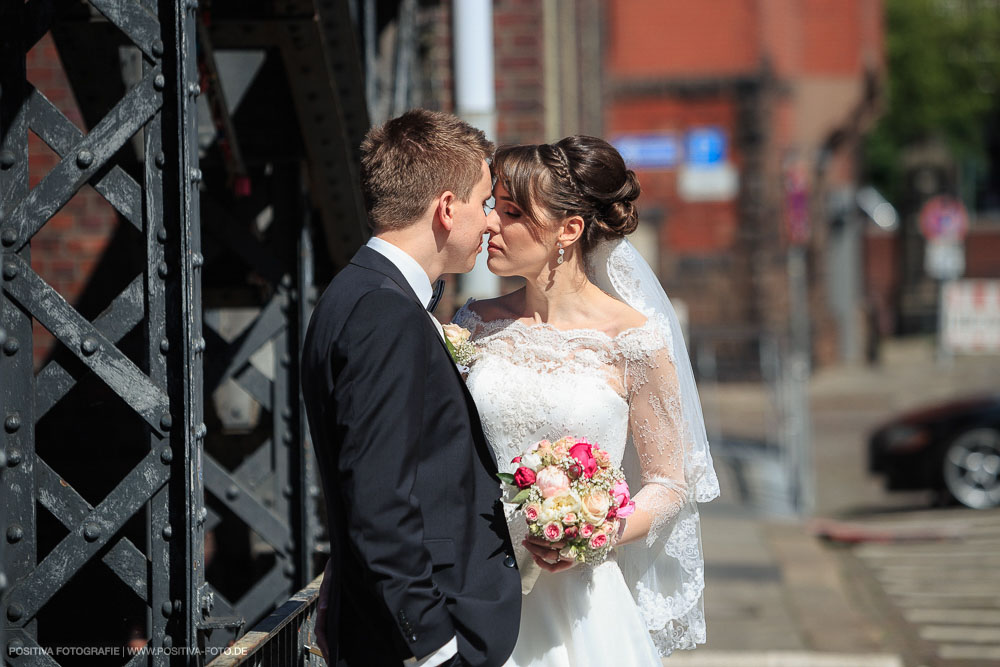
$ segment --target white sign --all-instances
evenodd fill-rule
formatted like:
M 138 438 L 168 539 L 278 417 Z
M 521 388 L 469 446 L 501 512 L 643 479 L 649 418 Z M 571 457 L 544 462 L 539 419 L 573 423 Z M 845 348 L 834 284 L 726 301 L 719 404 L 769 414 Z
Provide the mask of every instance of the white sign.
M 953 353 L 980 354 L 1000 354 L 1000 280 L 963 280 L 944 284 L 943 295 L 942 342 L 944 349 Z
M 934 279 L 944 281 L 957 279 L 963 275 L 965 267 L 964 247 L 962 242 L 954 240 L 933 239 L 926 242 L 925 269 L 928 275 Z
M 678 174 L 678 193 L 682 199 L 693 202 L 730 201 L 738 194 L 738 173 L 735 167 L 730 163 L 720 163 L 712 166 L 694 166 L 682 165 Z

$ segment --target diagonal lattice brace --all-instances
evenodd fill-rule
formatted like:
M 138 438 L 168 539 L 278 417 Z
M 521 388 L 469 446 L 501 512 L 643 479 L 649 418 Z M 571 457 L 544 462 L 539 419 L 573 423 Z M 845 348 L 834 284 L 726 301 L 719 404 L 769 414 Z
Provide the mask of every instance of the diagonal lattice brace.
M 16 583 L 6 598 L 9 619 L 20 627 L 32 619 L 38 612 L 89 560 L 95 556 L 129 519 L 147 503 L 152 495 L 167 482 L 169 475 L 169 446 L 160 451 L 150 452 L 69 535 L 64 538 L 29 575 Z M 17 607 L 14 620 L 10 611 L 11 606 Z
M 150 59 L 157 57 L 156 50 L 162 50 L 163 46 L 159 41 L 160 25 L 156 17 L 147 11 L 141 2 L 123 2 L 119 0 L 89 0 L 91 5 L 102 14 L 120 30 Z
M 272 381 L 268 378 L 252 364 L 246 364 L 244 368 L 232 376 L 239 386 L 244 390 L 266 411 L 272 412 Z
M 163 391 L 158 387 L 127 357 L 93 325 L 68 304 L 62 296 L 35 273 L 24 260 L 15 255 L 8 255 L 4 262 L 3 270 L 5 291 L 44 326 L 154 428 L 160 435 L 168 430 L 170 423 L 165 417 L 169 412 L 169 400 Z
M 205 387 L 208 392 L 213 391 L 223 379 L 232 375 L 243 366 L 258 349 L 286 329 L 287 321 L 281 310 L 282 306 L 286 301 L 284 295 L 278 294 L 265 306 L 252 324 L 248 327 L 224 350 L 212 351 L 213 359 L 211 365 L 207 365 L 205 372 Z
M 84 139 L 77 143 L 70 152 L 75 157 L 62 159 L 52 171 L 16 205 L 9 215 L 4 227 L 13 229 L 17 239 L 11 244 L 13 253 L 19 251 L 49 219 L 67 203 L 81 186 L 92 178 L 103 166 L 162 106 L 162 89 L 165 84 L 164 77 L 158 68 L 149 71 L 142 81 L 131 89 Z
M 291 591 L 289 590 L 290 576 L 284 571 L 283 562 L 288 562 L 279 558 L 275 566 L 235 603 L 235 607 L 238 613 L 246 617 L 253 617 L 262 609 L 271 609 L 275 603 L 280 602 L 283 596 L 287 596 Z
M 143 276 L 140 275 L 133 280 L 93 322 L 94 327 L 110 341 L 116 343 L 142 321 L 145 314 L 145 302 L 143 290 Z M 76 379 L 56 361 L 52 361 L 41 370 L 36 377 L 36 423 L 75 385 Z
M 70 151 L 87 136 L 63 115 L 41 92 L 35 89 L 30 96 L 28 105 L 29 121 L 29 128 L 63 159 Z M 138 230 L 142 232 L 142 219 L 141 215 L 142 191 L 138 183 L 119 166 L 115 165 L 102 177 L 91 183 L 92 187 Z
M 67 529 L 72 530 L 88 517 L 93 510 L 92 506 L 85 500 L 68 484 L 43 460 L 39 456 L 36 460 L 36 485 L 39 503 L 61 522 Z M 143 601 L 147 601 L 148 562 L 144 554 L 128 539 L 123 537 L 103 556 L 102 561 L 115 573 L 118 578 L 136 593 Z
M 15 656 L 8 657 L 13 665 L 27 664 L 33 667 L 60 667 L 59 663 L 54 660 L 37 642 L 31 635 L 20 628 L 7 628 L 8 650 L 15 648 L 23 653 L 17 662 L 13 662 Z
M 290 530 L 274 512 L 263 505 L 241 481 L 233 478 L 213 457 L 205 453 L 203 463 L 204 484 L 206 489 L 218 498 L 232 512 L 279 552 L 284 552 L 290 536 Z

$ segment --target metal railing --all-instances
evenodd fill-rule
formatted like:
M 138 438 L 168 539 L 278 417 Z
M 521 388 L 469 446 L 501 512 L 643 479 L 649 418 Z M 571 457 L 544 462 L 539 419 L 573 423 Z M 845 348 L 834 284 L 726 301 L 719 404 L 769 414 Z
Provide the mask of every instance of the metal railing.
M 309 648 L 315 646 L 314 622 L 322 579 L 320 575 L 262 621 L 234 644 L 226 649 L 216 658 L 209 663 L 208 667 L 269 667 L 314 666 L 321 667 L 325 664 L 321 657 L 311 652 Z

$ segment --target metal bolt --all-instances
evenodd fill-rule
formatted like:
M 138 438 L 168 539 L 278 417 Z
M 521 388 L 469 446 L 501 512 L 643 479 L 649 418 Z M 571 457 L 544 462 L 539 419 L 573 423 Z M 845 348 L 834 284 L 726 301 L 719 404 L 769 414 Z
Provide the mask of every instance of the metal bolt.
M 7 456 L 7 465 L 12 468 L 17 466 L 21 461 L 21 453 L 19 449 L 11 449 Z
M 193 82 L 188 85 L 188 92 L 193 96 L 197 97 L 201 92 L 200 86 L 197 83 Z
M 89 522 L 84 526 L 84 537 L 89 542 L 95 542 L 101 535 L 101 528 L 97 523 Z
M 77 155 L 76 161 L 77 165 L 80 169 L 87 169 L 93 164 L 94 158 L 92 153 L 87 150 L 81 150 Z
M 12 227 L 8 227 L 3 229 L 2 233 L 0 233 L 0 242 L 6 246 L 11 246 L 16 243 L 18 235 L 16 230 Z
M 8 433 L 14 433 L 18 431 L 21 425 L 21 421 L 19 415 L 15 413 L 8 416 L 4 423 L 5 428 Z
M 193 183 L 199 183 L 202 179 L 202 173 L 200 169 L 192 169 L 190 173 L 191 179 Z
M 281 279 L 281 285 L 286 288 L 292 286 L 292 277 L 288 274 L 284 274 Z
M 168 339 L 164 338 L 161 339 L 159 348 L 162 354 L 168 354 L 170 346 Z
M 173 609 L 174 613 L 181 613 L 182 605 L 182 601 L 179 599 L 175 599 L 173 602 Z
M 158 265 L 157 270 L 158 275 L 161 279 L 165 279 L 169 273 L 168 265 L 165 261 L 161 261 Z
M 167 445 L 162 451 L 160 456 L 162 463 L 166 464 L 170 464 L 172 461 L 172 449 Z
M 4 344 L 3 347 L 4 352 L 9 356 L 13 355 L 18 352 L 19 348 L 19 343 L 17 339 L 13 337 L 9 337 Z
M 194 343 L 194 350 L 197 352 L 203 352 L 206 348 L 206 340 L 202 337 L 197 339 Z
M 160 424 L 163 430 L 168 430 L 172 427 L 172 417 L 168 414 L 163 414 L 161 417 Z
M 173 611 L 173 607 L 172 603 L 168 600 L 169 601 L 164 601 L 161 607 L 161 611 L 164 617 L 169 618 Z
M 162 169 L 165 165 L 165 156 L 162 152 L 158 152 L 154 159 L 154 162 L 157 167 Z
M 234 484 L 229 486 L 226 492 L 226 495 L 229 500 L 235 500 L 239 494 L 239 488 Z
M 196 439 L 203 439 L 207 434 L 207 427 L 204 423 L 200 423 L 195 427 L 194 435 Z
M 3 277 L 8 280 L 13 280 L 17 276 L 18 272 L 17 266 L 12 262 L 6 262 L 3 267 Z
M 291 498 L 293 494 L 293 489 L 291 485 L 285 485 L 282 490 L 283 495 L 287 498 Z
M 287 406 L 282 409 L 282 418 L 289 421 L 292 417 L 292 411 L 290 407 Z
M 203 507 L 199 510 L 197 517 L 197 521 L 198 525 L 202 525 L 207 518 L 208 512 L 207 508 Z
M 158 40 L 154 40 L 151 46 L 151 51 L 155 57 L 161 57 L 164 52 L 164 46 L 162 40 L 156 39 Z
M 8 527 L 6 535 L 7 541 L 12 544 L 19 542 L 23 537 L 23 530 L 18 524 L 14 524 Z
M 170 540 L 172 537 L 172 527 L 169 525 L 165 525 L 161 532 L 161 533 L 164 540 Z
M 15 162 L 15 157 L 12 151 L 7 149 L 0 151 L 0 168 L 6 170 L 13 166 Z
M 22 618 L 24 614 L 24 611 L 22 606 L 18 604 L 10 604 L 7 609 L 7 616 L 10 621 L 16 622 Z
M 293 436 L 291 432 L 286 431 L 282 435 L 282 439 L 283 443 L 287 445 L 293 443 Z
M 287 563 L 284 567 L 284 574 L 288 577 L 293 577 L 295 573 L 295 566 L 291 563 Z
M 156 234 L 158 241 L 162 243 L 166 242 L 167 238 L 167 233 L 165 227 L 160 226 Z
M 201 267 L 204 263 L 204 256 L 200 253 L 194 253 L 192 257 L 192 263 L 194 267 Z
M 208 591 L 203 595 L 202 600 L 202 609 L 205 614 L 209 614 L 214 606 L 214 592 Z
M 171 648 L 173 645 L 173 640 L 171 636 L 165 636 L 162 641 L 162 646 L 165 648 Z
M 14 638 L 9 641 L 7 645 L 8 651 L 8 655 L 12 657 L 22 655 L 24 644 L 22 640 L 18 638 Z
M 153 85 L 156 90 L 163 90 L 165 86 L 165 77 L 161 74 L 157 74 L 154 78 Z
M 93 337 L 86 337 L 82 342 L 81 348 L 84 355 L 89 356 L 93 355 L 99 348 L 98 341 Z

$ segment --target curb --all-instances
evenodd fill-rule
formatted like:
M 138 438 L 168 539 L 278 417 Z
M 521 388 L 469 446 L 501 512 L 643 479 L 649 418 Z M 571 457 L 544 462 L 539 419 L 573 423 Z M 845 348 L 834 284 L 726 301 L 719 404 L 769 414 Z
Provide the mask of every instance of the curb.
M 882 653 L 855 654 L 790 651 L 751 652 L 737 651 L 697 651 L 678 651 L 663 661 L 664 666 L 683 665 L 689 667 L 904 667 L 904 662 L 899 655 Z

